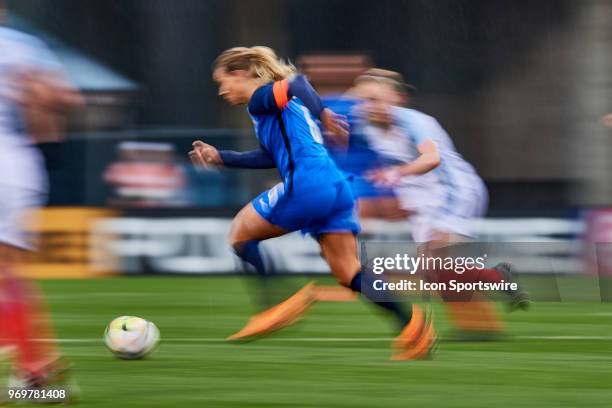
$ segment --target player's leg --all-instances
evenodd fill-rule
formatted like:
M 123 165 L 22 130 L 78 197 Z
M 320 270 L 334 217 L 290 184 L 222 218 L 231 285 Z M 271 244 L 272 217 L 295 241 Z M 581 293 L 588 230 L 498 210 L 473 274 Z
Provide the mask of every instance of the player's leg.
M 376 299 L 368 289 L 370 283 L 371 275 L 361 271 L 361 266 L 357 254 L 357 242 L 355 236 L 349 232 L 342 233 L 330 233 L 324 234 L 319 237 L 319 241 L 323 255 L 329 265 L 333 275 L 340 284 L 362 294 L 374 303 L 392 313 L 398 322 L 400 327 L 404 327 L 411 319 L 411 307 L 406 308 L 394 299 L 389 296 Z
M 509 298 L 509 310 L 513 311 L 517 309 L 528 310 L 531 303 L 529 298 L 529 294 L 522 289 L 516 280 L 516 269 L 514 265 L 508 262 L 500 262 L 492 268 L 484 269 L 479 272 L 478 280 L 494 283 L 504 279 L 507 282 L 513 282 L 517 283 L 517 289 L 505 291 Z M 470 211 L 467 212 L 473 219 L 483 218 L 487 211 L 489 198 L 486 186 L 482 180 L 475 184 L 473 204 Z
M 269 278 L 260 250 L 259 245 L 262 240 L 277 237 L 286 234 L 287 230 L 268 221 L 256 210 L 252 203 L 248 203 L 237 215 L 233 221 L 229 236 L 229 243 L 239 257 L 253 266 L 259 275 L 265 279 Z M 258 314 L 251 317 L 246 326 L 228 338 L 230 340 L 240 340 L 254 337 L 270 333 L 291 324 L 307 311 L 314 301 L 314 292 L 311 284 L 306 286 L 281 303 Z
M 234 251 L 239 257 L 253 266 L 259 275 L 266 276 L 266 269 L 259 248 L 260 241 L 284 235 L 289 231 L 271 223 L 265 219 L 257 212 L 252 203 L 250 203 L 243 207 L 233 220 L 228 239 L 230 244 Z
M 475 220 L 483 217 L 486 212 L 488 196 L 484 183 L 477 177 L 473 177 L 472 184 L 469 188 L 464 187 L 459 191 L 454 193 L 448 193 L 453 195 L 455 205 L 450 209 L 448 206 L 435 210 L 429 226 L 430 230 L 427 245 L 428 251 L 432 253 L 441 252 L 451 255 L 451 251 L 458 256 L 468 255 L 462 252 L 474 250 L 474 244 L 469 242 L 475 237 L 473 229 Z M 480 281 L 494 283 L 500 282 L 509 276 L 496 266 L 492 268 L 467 268 L 461 273 L 453 273 L 452 278 L 468 282 L 475 282 Z M 478 256 L 483 254 L 474 254 Z
M 471 242 L 473 218 L 469 216 L 471 212 L 467 210 L 463 212 L 468 216 L 458 216 L 454 214 L 440 215 L 435 222 L 436 226 L 431 231 L 430 236 L 431 240 L 427 243 L 427 247 L 432 256 L 440 256 L 463 257 L 474 251 L 478 245 Z M 447 282 L 452 279 L 465 283 L 484 282 L 489 283 L 516 282 L 515 268 L 511 263 L 502 262 L 492 267 L 484 268 L 475 266 L 469 267 L 463 266 L 459 272 L 449 271 L 438 271 L 438 278 Z M 519 288 L 504 290 L 508 297 L 510 310 L 520 309 L 527 310 L 530 303 L 528 294 Z M 482 256 L 481 250 L 473 256 Z
M 499 339 L 505 329 L 498 312 L 492 303 L 479 293 L 474 291 L 463 291 L 458 293 L 450 290 L 440 290 L 439 294 L 443 301 L 451 322 L 457 331 L 455 337 L 462 340 L 490 340 Z M 430 259 L 453 257 L 466 255 L 460 248 L 461 242 L 468 242 L 466 237 L 442 231 L 433 231 L 431 235 L 432 241 L 421 246 L 418 251 Z M 453 270 L 431 268 L 424 273 L 426 279 L 447 285 L 451 280 L 462 281 L 466 278 L 470 280 L 474 278 L 472 271 L 464 271 L 460 274 Z
M 475 291 L 466 291 L 458 292 L 442 289 L 439 293 L 444 302 L 452 323 L 458 331 L 456 335 L 458 339 L 467 340 L 495 340 L 503 336 L 505 329 L 503 322 L 494 304 L 482 293 Z M 427 236 L 430 240 L 419 251 L 430 258 L 449 258 L 477 257 L 482 256 L 482 250 L 466 235 L 470 232 L 470 228 L 462 224 L 471 220 L 447 215 L 440 215 L 431 224 L 436 225 L 438 229 L 430 229 Z M 508 264 L 499 264 L 492 268 L 464 267 L 459 270 L 436 269 L 426 271 L 427 279 L 448 285 L 451 280 L 464 283 L 486 282 L 495 283 L 514 279 L 502 270 Z M 528 300 L 523 298 L 524 292 L 509 293 L 511 306 L 516 298 L 516 303 L 523 302 L 528 304 Z
M 14 371 L 17 379 L 35 379 L 48 376 L 60 362 L 60 354 L 54 341 L 54 336 L 44 300 L 34 284 L 27 280 L 20 277 L 18 270 L 24 256 L 23 250 L 9 245 L 0 244 L 0 337 L 4 344 L 14 348 Z
M 323 254 L 329 265 L 332 273 L 340 284 L 361 294 L 379 307 L 392 315 L 400 323 L 402 330 L 395 342 L 396 352 L 394 359 L 414 359 L 427 357 L 431 348 L 435 342 L 435 334 L 432 320 L 427 318 L 417 305 L 405 305 L 390 293 L 373 295 L 373 276 L 362 269 L 357 254 L 357 242 L 354 234 L 347 232 L 340 233 L 324 233 L 319 236 L 319 240 Z M 378 275 L 375 279 L 383 279 Z
M 9 343 L 16 347 L 17 367 L 20 371 L 35 373 L 50 362 L 59 356 L 54 345 L 51 341 L 51 332 L 46 314 L 40 297 L 31 283 L 19 277 L 17 270 L 23 256 L 22 251 L 18 248 L 0 243 L 0 307 L 2 311 L 0 319 L 2 320 L 0 337 L 4 338 Z M 50 343 L 35 342 L 31 339 L 42 337 L 46 338 Z
M 54 342 L 50 322 L 43 299 L 33 283 L 21 278 L 18 270 L 24 260 L 28 246 L 22 228 L 22 222 L 30 208 L 34 207 L 39 203 L 38 195 L 24 189 L 2 186 L 1 193 L 3 199 L 0 203 L 0 335 L 5 345 L 13 347 L 15 351 L 14 373 L 9 382 L 10 387 L 28 387 L 34 384 L 44 387 L 53 384 L 64 383 L 66 376 L 59 378 L 56 374 L 60 371 L 64 372 L 67 364 L 60 359 L 60 355 Z M 40 343 L 41 337 L 47 340 Z M 72 392 L 74 387 L 70 385 Z

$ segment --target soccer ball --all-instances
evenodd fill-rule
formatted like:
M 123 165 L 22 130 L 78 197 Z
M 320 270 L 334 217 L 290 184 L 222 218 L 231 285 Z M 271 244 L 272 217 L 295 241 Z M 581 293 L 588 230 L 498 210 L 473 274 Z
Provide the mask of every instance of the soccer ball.
M 122 316 L 113 320 L 107 327 L 104 334 L 104 340 L 107 347 L 116 357 L 123 359 L 140 359 L 145 357 L 153 351 L 159 342 L 160 336 L 160 332 L 153 322 L 138 317 L 130 316 Z

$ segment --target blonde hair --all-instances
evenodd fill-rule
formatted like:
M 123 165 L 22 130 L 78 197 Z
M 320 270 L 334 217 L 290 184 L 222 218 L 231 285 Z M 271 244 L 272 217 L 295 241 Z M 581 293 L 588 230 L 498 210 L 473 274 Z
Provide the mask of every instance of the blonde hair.
M 286 79 L 295 74 L 296 70 L 292 64 L 284 61 L 277 56 L 274 50 L 270 48 L 262 46 L 256 46 L 252 47 L 236 47 L 226 50 L 218 56 L 213 65 L 214 69 L 222 68 L 229 72 L 237 70 L 247 70 L 252 77 L 261 79 L 264 83 Z
M 402 94 L 406 94 L 415 90 L 414 86 L 406 83 L 402 75 L 398 72 L 377 68 L 372 68 L 367 70 L 361 75 L 355 79 L 355 85 L 366 82 L 372 82 L 383 83 L 391 86 L 396 91 Z

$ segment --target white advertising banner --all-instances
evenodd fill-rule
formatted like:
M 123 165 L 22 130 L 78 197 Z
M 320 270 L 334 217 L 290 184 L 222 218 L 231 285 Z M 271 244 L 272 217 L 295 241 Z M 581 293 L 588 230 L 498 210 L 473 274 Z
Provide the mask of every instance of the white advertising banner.
M 244 271 L 245 267 L 232 252 L 226 239 L 232 219 L 220 218 L 150 218 L 122 217 L 100 219 L 94 226 L 94 236 L 98 233 L 112 238 L 98 243 L 107 247 L 97 253 L 113 253 L 118 260 L 120 270 L 127 274 L 147 273 L 172 274 L 224 274 Z M 582 242 L 576 238 L 582 234 L 583 222 L 576 220 L 541 218 L 524 219 L 483 219 L 478 226 L 478 241 L 507 245 L 510 253 L 521 258 L 529 267 L 526 273 L 545 273 L 572 274 L 584 272 Z M 295 232 L 286 236 L 265 241 L 261 246 L 265 261 L 271 269 L 286 273 L 328 273 L 329 269 L 320 255 L 319 245 L 311 238 Z M 380 242 L 410 241 L 410 223 L 404 222 L 376 221 L 363 221 L 363 232 L 360 236 L 360 240 Z

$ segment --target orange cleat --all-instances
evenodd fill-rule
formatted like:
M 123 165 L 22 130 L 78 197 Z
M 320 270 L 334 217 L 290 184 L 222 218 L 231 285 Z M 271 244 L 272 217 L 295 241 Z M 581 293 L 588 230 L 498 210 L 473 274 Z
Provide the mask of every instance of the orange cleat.
M 311 282 L 290 297 L 284 301 L 273 307 L 251 317 L 245 327 L 236 333 L 228 337 L 227 340 L 245 340 L 271 333 L 290 325 L 296 321 L 305 314 L 315 301 L 315 285 Z
M 404 350 L 415 344 L 422 332 L 425 324 L 425 315 L 421 308 L 416 305 L 412 305 L 412 317 L 409 323 L 403 329 L 399 336 L 397 336 L 393 343 L 393 348 L 396 350 Z
M 317 301 L 330 302 L 349 302 L 357 300 L 358 298 L 357 294 L 351 290 L 340 286 L 321 286 L 317 285 L 315 288 L 315 297 Z
M 396 361 L 412 360 L 427 359 L 431 357 L 437 344 L 437 336 L 434 328 L 433 319 L 433 313 L 428 311 L 426 318 L 421 311 L 417 320 L 420 316 L 421 330 L 417 331 L 419 322 L 414 320 L 417 315 L 413 309 L 413 318 L 394 343 L 396 352 L 390 359 Z

